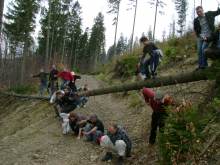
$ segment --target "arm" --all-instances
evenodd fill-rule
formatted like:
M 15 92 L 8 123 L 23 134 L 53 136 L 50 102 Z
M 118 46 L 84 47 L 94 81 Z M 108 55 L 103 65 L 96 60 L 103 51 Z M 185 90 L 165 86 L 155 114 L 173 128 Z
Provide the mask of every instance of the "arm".
M 79 128 L 79 132 L 77 138 L 78 139 L 82 138 L 81 137 L 82 132 L 82 128 Z
M 217 7 L 219 8 L 215 11 L 211 11 L 207 12 L 214 16 L 216 16 L 220 15 L 220 7 Z
M 84 133 L 84 134 L 88 135 L 96 131 L 97 129 L 97 127 L 95 127 L 89 131 Z

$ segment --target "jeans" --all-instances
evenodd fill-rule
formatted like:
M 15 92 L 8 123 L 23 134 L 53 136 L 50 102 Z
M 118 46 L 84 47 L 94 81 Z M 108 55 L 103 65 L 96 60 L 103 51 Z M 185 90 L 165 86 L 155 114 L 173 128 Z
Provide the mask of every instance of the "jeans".
M 141 63 L 140 67 L 140 71 L 141 75 L 145 75 L 143 76 L 148 77 L 150 76 L 149 67 L 151 59 L 148 59 L 144 61 L 139 62 Z
M 159 57 L 160 55 L 158 51 L 156 50 L 154 50 L 152 56 L 150 60 L 150 66 L 151 74 L 154 75 L 155 75 L 156 70 L 159 64 Z
M 199 68 L 204 68 L 208 66 L 206 54 L 205 56 L 205 49 L 207 49 L 209 45 L 209 43 L 199 38 L 197 40 L 198 58 L 199 58 L 198 60 Z
M 58 90 L 58 81 L 57 80 L 54 80 L 50 81 L 50 95 L 52 96 L 53 93 Z
M 152 115 L 151 126 L 151 131 L 149 139 L 149 143 L 152 144 L 154 144 L 156 139 L 157 129 L 159 126 L 159 130 L 162 131 L 164 126 L 165 126 L 165 119 L 167 115 L 167 113 L 165 112 L 156 112 L 154 111 Z
M 99 138 L 104 135 L 103 134 L 101 131 L 97 130 L 96 131 L 88 135 L 85 135 L 87 141 L 89 141 L 98 142 Z M 85 124 L 87 125 L 83 128 L 83 131 L 88 132 L 91 130 L 93 129 L 91 128 L 93 128 L 91 124 L 87 123 L 89 124 Z
M 42 96 L 47 88 L 47 82 L 42 82 L 40 83 L 39 92 L 40 96 Z

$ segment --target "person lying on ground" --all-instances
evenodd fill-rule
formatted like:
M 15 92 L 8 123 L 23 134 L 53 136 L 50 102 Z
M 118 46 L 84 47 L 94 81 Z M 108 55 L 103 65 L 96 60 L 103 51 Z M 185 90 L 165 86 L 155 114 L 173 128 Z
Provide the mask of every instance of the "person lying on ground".
M 151 75 L 154 79 L 157 73 L 156 72 L 156 71 L 159 64 L 159 60 L 161 55 L 161 50 L 152 42 L 150 42 L 148 38 L 144 36 L 140 38 L 140 43 L 144 45 L 143 52 L 143 54 L 141 58 L 139 63 L 140 73 L 146 77 L 146 78 L 150 78 Z M 150 57 L 148 58 L 146 58 L 146 56 L 148 53 Z M 150 67 L 150 73 L 149 70 L 149 65 Z
M 107 135 L 102 136 L 100 140 L 100 145 L 106 150 L 106 154 L 102 159 L 102 161 L 108 161 L 112 159 L 112 151 L 117 153 L 118 157 L 118 164 L 122 164 L 123 162 L 124 157 L 130 157 L 131 153 L 132 145 L 132 143 L 129 137 L 124 129 L 115 124 L 113 124 L 109 126 L 108 130 Z
M 50 89 L 50 95 L 52 96 L 53 93 L 58 90 L 58 73 L 59 73 L 57 69 L 56 70 L 56 65 L 52 65 L 52 70 L 50 71 L 49 78 L 49 85 L 48 85 Z
M 146 103 L 151 107 L 153 111 L 152 116 L 151 124 L 151 128 L 149 140 L 149 145 L 151 146 L 155 143 L 157 131 L 158 126 L 160 128 L 158 129 L 162 132 L 165 125 L 165 120 L 167 116 L 166 108 L 170 105 L 173 105 L 174 103 L 173 99 L 168 95 L 165 95 L 161 92 L 159 90 L 155 92 L 152 89 L 148 88 L 143 88 L 142 92 Z
M 216 16 L 220 15 L 220 8 L 217 9 L 217 11 L 209 11 L 205 13 L 202 6 L 198 6 L 197 8 L 196 6 L 196 12 L 198 16 L 194 20 L 194 30 L 196 34 L 197 38 L 198 57 L 198 67 L 196 70 L 200 69 L 204 69 L 208 66 L 206 54 L 205 56 L 205 49 L 207 49 L 209 45 L 209 43 L 208 38 L 212 37 L 213 32 L 214 34 L 215 27 L 214 25 Z
M 80 129 L 79 134 L 80 135 L 82 134 L 86 139 L 88 141 L 92 141 L 98 143 L 99 143 L 100 138 L 104 133 L 104 125 L 102 121 L 97 117 L 98 116 L 94 114 L 90 116 L 88 120 L 85 120 L 81 122 L 81 124 L 86 123 L 86 126 L 82 129 Z
M 70 71 L 68 71 L 65 67 L 62 72 L 59 72 L 57 76 L 60 78 L 61 78 L 62 82 L 60 88 L 63 89 L 64 89 L 64 87 L 68 85 L 70 81 L 71 83 L 73 80 L 73 76 Z
M 220 57 L 220 22 L 218 25 L 218 29 L 216 31 L 212 36 L 213 37 L 208 38 L 209 41 L 212 42 L 211 46 L 209 48 L 205 49 L 205 56 L 211 59 L 216 60 L 214 59 L 219 59 Z
M 49 73 L 47 73 L 43 70 L 45 69 L 40 69 L 40 73 L 32 76 L 33 78 L 38 77 L 40 79 L 39 94 L 41 96 L 44 94 L 47 89 L 47 80 L 48 82 L 47 75 L 48 77 Z

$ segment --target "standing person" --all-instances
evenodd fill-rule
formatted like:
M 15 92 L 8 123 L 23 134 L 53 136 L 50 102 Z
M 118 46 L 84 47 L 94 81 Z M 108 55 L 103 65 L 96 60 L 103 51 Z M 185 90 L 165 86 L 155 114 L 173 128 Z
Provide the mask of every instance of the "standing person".
M 215 59 L 219 59 L 220 57 L 220 23 L 219 23 L 217 31 L 215 32 L 209 40 L 212 42 L 211 47 L 206 49 L 205 52 L 206 57 L 208 58 Z
M 100 144 L 100 145 L 106 149 L 106 154 L 102 159 L 102 161 L 108 161 L 112 159 L 112 151 L 117 153 L 118 157 L 118 162 L 116 162 L 120 165 L 124 163 L 123 162 L 124 157 L 130 157 L 132 145 L 132 143 L 125 130 L 117 125 L 115 124 L 113 124 L 109 126 L 108 130 L 107 135 L 101 137 Z
M 151 130 L 149 140 L 149 144 L 152 145 L 155 143 L 157 130 L 158 126 L 161 132 L 162 130 L 165 125 L 165 119 L 167 115 L 166 110 L 166 108 L 167 106 L 172 104 L 173 102 L 170 96 L 166 95 L 159 91 L 155 92 L 149 88 L 143 88 L 142 92 L 145 99 L 145 101 L 152 109 L 153 110 L 151 124 Z
M 50 72 L 49 77 L 50 89 L 50 93 L 51 95 L 56 91 L 58 90 L 58 69 L 57 71 L 55 64 L 54 66 L 53 64 L 52 69 Z
M 156 70 L 159 64 L 160 52 L 160 51 L 156 45 L 152 42 L 150 42 L 148 38 L 144 36 L 140 38 L 140 44 L 141 42 L 144 46 L 143 50 L 143 54 L 141 58 L 140 63 L 142 62 L 142 64 L 140 66 L 140 70 L 142 70 L 143 69 L 146 75 L 146 79 L 147 78 L 151 76 L 155 79 L 156 73 L 157 75 Z M 147 54 L 151 55 L 150 56 L 150 58 L 146 60 L 145 59 Z M 149 71 L 148 67 L 150 64 L 150 67 L 151 75 L 149 75 Z
M 64 89 L 65 87 L 66 86 L 71 82 L 73 81 L 73 76 L 70 71 L 68 71 L 65 67 L 62 72 L 58 73 L 58 78 L 59 76 L 62 80 L 61 89 Z
M 39 93 L 41 97 L 44 93 L 46 89 L 47 91 L 47 81 L 48 83 L 47 75 L 48 77 L 49 73 L 47 73 L 43 70 L 45 69 L 40 69 L 40 73 L 36 75 L 33 75 L 34 79 L 35 77 L 39 77 L 40 80 Z
M 220 15 L 220 8 L 217 9 L 217 11 L 209 11 L 205 13 L 202 6 L 198 6 L 197 8 L 196 6 L 196 12 L 198 16 L 198 17 L 194 19 L 194 30 L 196 34 L 197 38 L 198 59 L 198 66 L 197 70 L 206 68 L 208 66 L 207 59 L 207 58 L 204 52 L 207 47 L 208 49 L 209 41 L 208 43 L 208 38 L 212 37 L 213 33 L 215 29 L 214 22 L 215 24 L 215 17 L 219 15 Z

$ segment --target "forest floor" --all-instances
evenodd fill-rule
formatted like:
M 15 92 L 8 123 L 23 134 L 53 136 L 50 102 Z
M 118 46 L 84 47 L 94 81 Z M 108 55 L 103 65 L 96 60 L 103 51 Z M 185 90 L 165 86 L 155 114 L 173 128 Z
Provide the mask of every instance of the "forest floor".
M 104 153 L 103 149 L 98 145 L 79 140 L 72 135 L 62 135 L 60 122 L 55 117 L 53 107 L 44 101 L 23 99 L 18 99 L 10 96 L 0 95 L 0 165 L 36 165 L 40 164 L 51 165 L 98 165 L 113 164 L 115 161 L 108 163 L 103 163 L 100 160 Z M 125 127 L 133 142 L 133 146 L 132 157 L 126 160 L 126 164 L 139 165 L 152 165 L 157 164 L 158 158 L 155 150 L 148 155 L 147 139 L 148 139 L 150 129 L 151 113 L 150 107 L 146 106 L 141 95 L 140 98 L 144 106 L 137 108 L 132 108 L 130 105 L 130 99 L 117 94 L 113 94 L 111 95 L 107 95 L 90 97 L 86 107 L 74 110 L 82 114 L 97 114 L 107 127 L 109 123 L 115 122 Z M 166 87 L 161 87 L 162 90 L 171 94 L 177 99 L 187 98 L 196 103 L 202 102 L 209 92 L 210 94 L 210 88 L 214 83 L 210 81 L 202 81 L 200 82 L 189 83 L 182 85 L 177 85 Z M 89 89 L 95 89 L 103 87 L 103 83 L 92 76 L 88 76 L 84 75 L 77 85 L 89 84 Z M 174 67 L 172 71 L 176 73 Z

